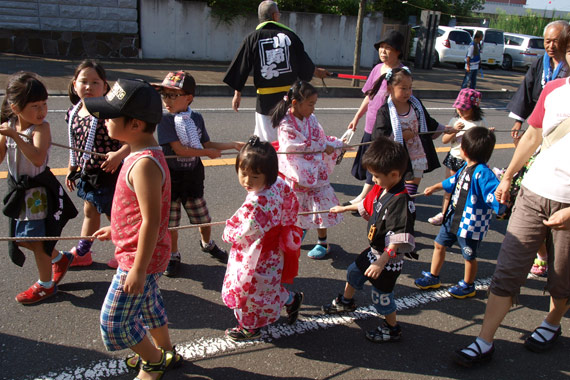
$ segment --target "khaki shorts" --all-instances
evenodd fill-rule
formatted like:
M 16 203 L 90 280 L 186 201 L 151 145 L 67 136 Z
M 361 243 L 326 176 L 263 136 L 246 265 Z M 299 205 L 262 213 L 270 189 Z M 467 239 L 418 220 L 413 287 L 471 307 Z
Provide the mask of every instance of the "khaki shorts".
M 521 187 L 510 218 L 508 228 L 500 250 L 490 289 L 493 294 L 500 296 L 512 296 L 515 301 L 526 279 L 540 246 L 545 240 L 548 253 L 548 276 L 546 288 L 554 299 L 570 298 L 570 230 L 552 230 L 544 225 L 543 221 L 559 210 L 569 207 L 570 204 L 561 203 L 544 198 L 523 187 Z

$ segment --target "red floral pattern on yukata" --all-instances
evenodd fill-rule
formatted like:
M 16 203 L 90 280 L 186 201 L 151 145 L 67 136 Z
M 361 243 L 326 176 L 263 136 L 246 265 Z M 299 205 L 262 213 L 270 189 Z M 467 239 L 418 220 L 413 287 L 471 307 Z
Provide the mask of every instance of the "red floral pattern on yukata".
M 232 245 L 223 284 L 222 297 L 225 304 L 233 310 L 240 325 L 249 329 L 257 329 L 278 320 L 282 308 L 289 296 L 289 292 L 281 284 L 284 260 L 282 247 L 295 245 L 297 250 L 300 245 L 300 230 L 282 229 L 288 232 L 279 234 L 279 244 L 275 244 L 273 249 L 264 249 L 263 238 L 271 229 L 294 225 L 298 210 L 298 203 L 294 193 L 282 179 L 278 178 L 272 186 L 258 192 L 249 192 L 244 203 L 227 222 L 223 234 L 223 240 Z
M 279 170 L 285 177 L 287 182 L 293 189 L 299 202 L 299 212 L 306 212 L 327 210 L 339 204 L 338 200 L 330 183 L 329 178 L 333 171 L 336 164 L 336 159 L 342 150 L 338 149 L 329 155 L 324 153 L 314 154 L 279 154 Z M 327 145 L 339 148 L 343 146 L 342 140 L 332 136 L 326 136 L 324 131 L 314 114 L 303 120 L 298 119 L 289 112 L 281 122 L 278 129 L 279 151 L 284 152 L 315 151 L 324 151 Z M 327 228 L 342 222 L 342 214 L 328 214 L 303 215 L 298 217 L 296 225 L 304 229 Z

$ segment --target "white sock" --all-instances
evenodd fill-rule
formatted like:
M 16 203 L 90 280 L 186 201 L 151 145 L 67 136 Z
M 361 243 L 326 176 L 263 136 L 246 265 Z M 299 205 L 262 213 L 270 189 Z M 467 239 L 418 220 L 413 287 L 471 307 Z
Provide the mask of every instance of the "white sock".
M 481 354 L 483 354 L 487 352 L 491 349 L 493 343 L 489 343 L 478 337 L 477 337 L 475 342 L 468 346 L 467 348 L 471 348 L 476 352 L 470 351 L 472 350 L 463 349 L 462 352 L 472 357 L 475 357 L 479 350 L 476 344 L 474 343 L 476 342 L 478 343 L 481 349 Z
M 540 334 L 546 339 L 546 341 L 549 341 L 553 338 L 554 334 L 554 333 L 547 330 L 541 329 L 539 329 Z M 551 329 L 556 331 L 561 326 L 554 326 L 550 324 L 545 320 L 541 323 L 540 327 Z M 545 342 L 545 341 L 540 335 L 534 332 L 531 336 L 535 339 L 540 342 Z
M 208 241 L 210 242 L 204 242 L 202 239 L 202 247 L 207 248 L 209 248 L 212 242 L 212 240 Z
M 177 260 L 179 261 L 181 260 L 181 256 L 179 252 L 180 251 L 175 251 L 177 252 L 171 252 L 171 258 L 169 259 L 173 260 Z
M 61 251 L 58 251 L 58 255 L 53 259 L 52 260 L 52 264 L 57 262 L 61 260 L 62 256 L 63 256 Z

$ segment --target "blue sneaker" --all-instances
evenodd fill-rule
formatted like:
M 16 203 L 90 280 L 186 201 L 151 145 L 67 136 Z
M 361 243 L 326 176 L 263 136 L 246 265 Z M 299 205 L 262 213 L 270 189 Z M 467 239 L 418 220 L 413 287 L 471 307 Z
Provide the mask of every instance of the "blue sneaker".
M 448 291 L 454 298 L 463 299 L 469 297 L 474 297 L 476 294 L 476 290 L 474 284 L 469 284 L 462 280 L 457 283 L 458 284 L 448 289 Z
M 432 289 L 436 289 L 440 287 L 441 285 L 440 278 L 432 275 L 430 272 L 422 271 L 422 277 L 415 280 L 414 283 L 417 287 L 423 290 Z
M 312 259 L 321 259 L 325 257 L 328 251 L 328 248 L 322 245 L 318 244 L 317 244 L 312 250 L 308 252 L 308 257 Z

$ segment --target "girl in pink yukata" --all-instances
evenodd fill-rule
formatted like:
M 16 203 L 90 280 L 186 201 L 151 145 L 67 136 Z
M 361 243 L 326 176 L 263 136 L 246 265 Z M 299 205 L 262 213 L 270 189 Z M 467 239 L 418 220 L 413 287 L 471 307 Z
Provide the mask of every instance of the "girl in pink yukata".
M 238 153 L 235 166 L 240 185 L 248 192 L 245 202 L 227 222 L 223 235 L 223 241 L 232 244 L 222 290 L 222 299 L 226 305 L 233 310 L 239 325 L 224 332 L 229 339 L 236 341 L 258 339 L 261 335 L 261 328 L 274 322 L 280 317 L 281 310 L 285 304 L 289 324 L 295 323 L 304 297 L 302 292 L 295 293 L 285 289 L 282 283 L 291 283 L 297 274 L 302 234 L 302 230 L 295 226 L 299 206 L 295 194 L 282 178 L 278 178 L 278 163 L 276 151 L 270 143 L 260 141 L 259 137 L 253 135 Z
M 327 136 L 313 113 L 317 100 L 317 90 L 310 84 L 299 80 L 289 90 L 282 101 L 275 107 L 272 116 L 273 126 L 278 129 L 279 152 L 290 152 L 291 154 L 279 154 L 279 170 L 295 193 L 299 202 L 299 212 L 309 212 L 327 210 L 340 204 L 329 181 L 329 177 L 335 166 L 337 157 L 341 154 L 344 145 L 343 141 L 335 137 Z M 318 229 L 318 241 L 314 248 L 308 252 L 308 256 L 313 259 L 323 259 L 328 252 L 327 233 L 327 228 L 339 224 L 342 220 L 341 214 L 330 213 L 323 215 L 319 214 L 305 215 L 298 216 L 296 225 L 304 230 L 313 229 Z M 302 154 L 297 152 L 316 152 Z

